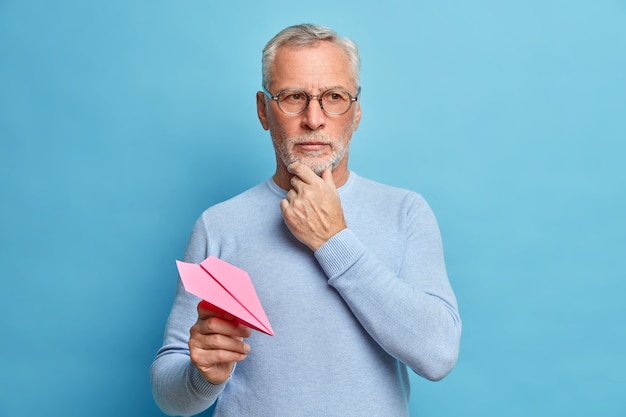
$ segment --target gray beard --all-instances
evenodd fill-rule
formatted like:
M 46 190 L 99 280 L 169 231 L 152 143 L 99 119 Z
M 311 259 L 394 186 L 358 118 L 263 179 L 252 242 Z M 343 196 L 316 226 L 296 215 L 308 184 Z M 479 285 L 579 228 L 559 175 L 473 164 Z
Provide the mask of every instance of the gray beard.
M 288 138 L 283 141 L 281 146 L 274 140 L 273 140 L 276 153 L 286 167 L 295 162 L 299 162 L 307 166 L 319 176 L 326 170 L 330 168 L 334 170 L 347 155 L 349 150 L 349 145 L 338 144 L 330 138 L 319 134 L 309 134 L 296 137 Z M 310 141 L 321 142 L 331 145 L 331 155 L 325 159 L 319 159 L 323 152 L 319 151 L 313 152 L 308 152 L 303 156 L 297 156 L 293 154 L 292 150 L 295 145 Z

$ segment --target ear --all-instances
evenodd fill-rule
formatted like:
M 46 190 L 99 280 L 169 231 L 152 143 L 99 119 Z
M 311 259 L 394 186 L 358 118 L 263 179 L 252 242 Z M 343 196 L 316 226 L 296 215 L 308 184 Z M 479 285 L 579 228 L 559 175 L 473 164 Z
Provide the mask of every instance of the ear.
M 361 108 L 360 103 L 356 102 L 357 107 L 355 112 L 354 119 L 352 125 L 352 130 L 355 131 L 356 131 L 359 125 L 361 118 Z
M 257 113 L 260 122 L 264 130 L 268 130 L 269 126 L 267 118 L 267 113 L 268 109 L 267 104 L 264 92 L 258 91 L 256 95 Z

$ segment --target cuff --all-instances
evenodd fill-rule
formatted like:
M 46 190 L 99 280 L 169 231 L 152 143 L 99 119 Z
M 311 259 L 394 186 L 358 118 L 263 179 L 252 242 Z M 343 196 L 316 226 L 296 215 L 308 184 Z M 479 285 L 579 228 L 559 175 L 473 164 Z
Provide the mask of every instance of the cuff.
M 190 364 L 191 379 L 191 383 L 195 390 L 202 396 L 206 398 L 215 398 L 221 394 L 224 389 L 230 378 L 223 383 L 218 385 L 213 384 L 205 379 L 197 368 L 192 364 Z
M 349 268 L 363 255 L 365 248 L 358 238 L 354 234 L 352 231 L 346 228 L 336 234 L 326 242 L 314 253 L 315 257 L 329 279 L 331 279 L 343 273 Z

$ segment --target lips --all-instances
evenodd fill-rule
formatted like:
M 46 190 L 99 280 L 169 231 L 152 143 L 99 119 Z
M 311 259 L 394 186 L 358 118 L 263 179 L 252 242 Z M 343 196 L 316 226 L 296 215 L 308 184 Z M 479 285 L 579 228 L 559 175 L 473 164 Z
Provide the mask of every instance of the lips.
M 302 151 L 309 152 L 317 152 L 325 150 L 329 145 L 328 143 L 320 142 L 303 142 L 305 143 L 300 143 L 295 146 L 299 147 Z

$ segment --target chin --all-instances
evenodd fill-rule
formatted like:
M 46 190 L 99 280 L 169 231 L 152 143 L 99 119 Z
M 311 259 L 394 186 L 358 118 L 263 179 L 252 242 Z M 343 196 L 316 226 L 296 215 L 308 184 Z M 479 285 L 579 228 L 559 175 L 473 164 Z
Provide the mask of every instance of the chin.
M 295 162 L 299 162 L 308 167 L 319 176 L 328 169 L 335 170 L 347 156 L 347 148 L 345 152 L 336 152 L 331 154 L 321 155 L 295 155 L 292 153 L 281 155 L 281 158 L 286 167 Z
M 295 161 L 299 162 L 308 167 L 319 176 L 325 171 L 329 168 L 333 170 L 338 166 L 339 162 L 330 160 L 322 160 L 311 158 L 296 158 Z

